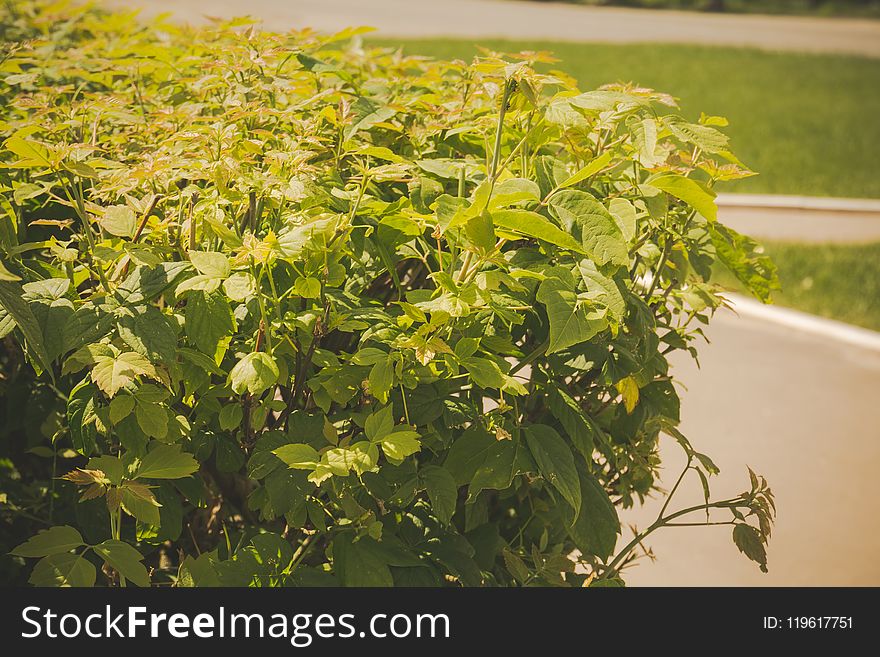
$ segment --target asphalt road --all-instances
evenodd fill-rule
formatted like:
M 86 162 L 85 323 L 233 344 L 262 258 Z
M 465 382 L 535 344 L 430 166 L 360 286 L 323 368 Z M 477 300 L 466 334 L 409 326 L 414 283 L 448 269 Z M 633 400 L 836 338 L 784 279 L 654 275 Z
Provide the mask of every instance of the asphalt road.
M 728 15 L 672 11 L 580 6 L 560 3 L 490 0 L 302 0 L 100 0 L 109 5 L 140 7 L 149 15 L 171 11 L 177 18 L 193 22 L 202 21 L 205 15 L 228 17 L 248 14 L 263 21 L 269 28 L 308 27 L 324 31 L 333 31 L 349 26 L 374 26 L 382 36 L 429 37 L 499 37 L 515 39 L 543 39 L 624 43 L 643 42 L 690 43 L 735 46 L 749 46 L 777 50 L 844 53 L 880 57 L 880 21 L 863 21 L 851 19 L 783 16 Z

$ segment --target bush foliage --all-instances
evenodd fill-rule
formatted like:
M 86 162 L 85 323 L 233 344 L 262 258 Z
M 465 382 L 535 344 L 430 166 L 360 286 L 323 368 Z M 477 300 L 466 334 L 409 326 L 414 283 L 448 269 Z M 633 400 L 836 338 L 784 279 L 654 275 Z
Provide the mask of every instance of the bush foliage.
M 718 469 L 678 431 L 679 399 L 666 359 L 676 349 L 693 353 L 702 327 L 724 301 L 709 277 L 722 266 L 764 301 L 775 285 L 775 269 L 753 241 L 717 223 L 715 184 L 751 174 L 729 151 L 721 117 L 702 116 L 697 123 L 653 108 L 675 104 L 669 95 L 620 83 L 583 93 L 562 74 L 541 72 L 549 55 L 486 53 L 471 63 L 428 60 L 361 44 L 357 29 L 326 37 L 312 32 L 266 33 L 241 20 L 192 29 L 167 23 L 139 24 L 131 15 L 38 2 L 6 4 L 2 10 L 0 215 L 2 370 L 2 506 L 3 578 L 41 585 L 617 585 L 646 535 L 687 515 L 733 526 L 735 544 L 763 568 L 774 508 L 765 480 L 752 474 L 748 491 L 732 499 L 711 500 L 707 481 Z M 622 548 L 617 507 L 637 504 L 656 488 L 661 434 L 678 442 L 707 493 L 704 505 L 667 512 Z

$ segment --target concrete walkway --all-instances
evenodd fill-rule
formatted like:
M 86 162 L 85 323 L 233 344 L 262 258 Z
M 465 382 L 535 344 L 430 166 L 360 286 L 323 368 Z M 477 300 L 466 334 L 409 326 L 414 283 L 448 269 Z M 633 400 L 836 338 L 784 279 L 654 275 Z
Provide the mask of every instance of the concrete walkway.
M 843 199 L 741 194 L 719 194 L 717 200 L 720 221 L 740 232 L 758 239 L 811 243 L 864 243 L 880 241 L 880 200 L 870 199 Z
M 653 549 L 658 561 L 641 560 L 625 574 L 630 585 L 837 585 L 880 586 L 880 497 L 876 492 L 877 467 L 880 462 L 880 405 L 876 404 L 880 381 L 880 347 L 846 342 L 752 314 L 746 307 L 738 318 L 730 311 L 719 312 L 707 331 L 711 343 L 700 348 L 701 369 L 681 355 L 673 359 L 673 372 L 686 389 L 682 400 L 683 430 L 697 449 L 707 452 L 721 469 L 713 484 L 713 496 L 720 500 L 748 489 L 747 464 L 767 478 L 776 495 L 779 517 L 769 546 L 769 574 L 764 574 L 733 547 L 730 527 L 669 528 L 655 533 L 647 542 Z M 685 462 L 680 450 L 670 438 L 663 449 L 664 485 L 671 488 Z M 678 493 L 669 510 L 702 503 L 702 491 L 695 475 Z M 662 502 L 658 500 L 623 515 L 623 519 L 644 528 L 654 520 Z
M 143 8 L 148 16 L 170 11 L 179 19 L 198 23 L 206 15 L 228 17 L 250 14 L 275 31 L 294 27 L 310 27 L 323 31 L 335 31 L 344 27 L 365 25 L 376 27 L 380 36 L 423 37 L 500 37 L 514 39 L 609 42 L 617 43 L 656 42 L 758 47 L 767 49 L 841 53 L 880 57 L 880 22 L 852 19 L 780 16 L 730 15 L 670 11 L 581 6 L 558 3 L 492 0 L 213 0 L 100 0 L 108 5 Z

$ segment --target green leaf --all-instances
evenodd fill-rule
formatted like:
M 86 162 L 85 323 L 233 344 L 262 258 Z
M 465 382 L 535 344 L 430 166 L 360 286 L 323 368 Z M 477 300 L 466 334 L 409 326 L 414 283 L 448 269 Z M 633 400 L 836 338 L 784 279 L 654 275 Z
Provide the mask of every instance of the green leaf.
M 154 307 L 148 306 L 132 315 L 123 317 L 119 320 L 118 329 L 120 337 L 131 349 L 158 364 L 173 362 L 176 358 L 177 336 L 163 313 Z
M 607 327 L 607 320 L 590 305 L 579 299 L 576 292 L 573 278 L 568 272 L 558 271 L 556 276 L 548 278 L 541 282 L 537 294 L 537 300 L 545 305 L 550 325 L 549 332 L 548 355 L 589 340 Z
M 703 151 L 710 153 L 720 153 L 727 150 L 729 143 L 728 137 L 719 131 L 709 126 L 687 122 L 680 117 L 673 115 L 664 116 L 664 122 L 673 134 L 682 141 L 696 146 Z
M 732 229 L 717 223 L 709 226 L 709 232 L 719 260 L 750 292 L 765 303 L 771 302 L 771 292 L 780 288 L 776 267 L 770 258 L 763 254 L 763 250 L 754 240 L 738 233 Z
M 594 175 L 606 167 L 612 159 L 613 153 L 609 150 L 594 159 L 576 173 L 558 185 L 559 190 L 575 185 L 584 180 Z
M 527 179 L 521 178 L 511 178 L 495 184 L 489 204 L 490 209 L 495 210 L 517 203 L 526 202 L 536 202 L 540 201 L 540 188 L 537 183 Z
M 46 148 L 42 145 L 36 142 L 24 139 L 23 137 L 15 135 L 6 140 L 4 144 L 5 148 L 16 155 L 20 158 L 15 164 L 16 167 L 47 167 L 51 166 L 50 155 Z
M 432 509 L 440 522 L 445 525 L 449 523 L 455 511 L 458 494 L 458 490 L 453 476 L 447 469 L 437 466 L 427 466 L 421 469 L 420 475 L 432 505 Z
M 538 467 L 538 471 L 544 479 L 557 489 L 562 496 L 572 507 L 574 511 L 574 521 L 580 513 L 581 499 L 580 483 L 572 452 L 569 447 L 553 428 L 546 425 L 536 424 L 525 428 L 526 441 Z
M 632 242 L 637 233 L 637 216 L 636 209 L 630 201 L 622 198 L 612 198 L 609 203 L 609 212 L 615 220 L 626 242 Z
M 590 475 L 580 472 L 581 500 L 580 514 L 575 519 L 572 509 L 566 506 L 562 507 L 563 519 L 569 527 L 569 534 L 578 549 L 585 555 L 593 555 L 600 559 L 605 560 L 613 553 L 620 530 L 620 524 L 615 508 L 603 487 Z
M 138 402 L 135 409 L 135 416 L 138 424 L 142 431 L 148 436 L 159 439 L 165 438 L 168 433 L 169 414 L 165 407 L 155 404 L 150 404 Z
M 491 214 L 496 227 L 505 229 L 544 241 L 578 253 L 585 253 L 584 248 L 572 235 L 562 230 L 540 214 L 531 211 L 518 209 L 496 210 Z
M 297 295 L 303 298 L 316 299 L 320 297 L 322 288 L 321 281 L 313 277 L 297 278 L 294 284 L 294 290 Z
M 395 378 L 394 366 L 395 360 L 389 356 L 383 353 L 384 358 L 375 363 L 372 367 L 368 378 L 370 394 L 374 396 L 380 403 L 387 404 L 389 393 L 394 384 Z
M 67 415 L 67 422 L 70 432 L 71 443 L 80 454 L 87 456 L 95 451 L 97 431 L 94 422 L 85 422 L 86 415 L 94 413 L 95 403 L 94 398 L 97 393 L 97 388 L 86 378 L 73 388 L 68 398 Z
M 252 395 L 259 395 L 277 383 L 280 374 L 278 366 L 273 358 L 265 352 L 252 352 L 240 360 L 232 369 L 229 374 L 230 385 L 236 394 L 242 394 L 246 391 Z
M 231 272 L 231 266 L 228 257 L 222 253 L 216 252 L 188 251 L 188 255 L 190 261 L 199 273 L 212 278 L 225 278 L 229 276 Z
M 228 431 L 235 429 L 240 426 L 243 418 L 243 410 L 241 405 L 233 403 L 228 403 L 221 408 L 218 419 L 221 429 Z
M 8 269 L 0 260 L 0 281 L 11 281 L 13 282 L 22 280 L 21 278 L 8 270 Z
M 506 378 L 497 363 L 486 358 L 476 357 L 471 357 L 462 359 L 462 364 L 468 371 L 472 379 L 476 385 L 482 388 L 502 388 L 506 382 Z
M 116 424 L 123 420 L 125 417 L 129 416 L 134 409 L 135 403 L 135 398 L 130 395 L 121 395 L 113 398 L 109 406 L 109 416 L 111 423 Z
M 70 553 L 50 555 L 40 560 L 36 565 L 28 582 L 39 587 L 93 587 L 96 579 L 96 568 L 83 555 Z
M 683 176 L 672 174 L 665 174 L 658 177 L 649 179 L 647 184 L 653 187 L 664 191 L 688 204 L 707 219 L 713 222 L 717 221 L 717 207 L 715 203 L 715 193 L 708 190 L 697 182 Z
M 123 352 L 115 356 L 99 355 L 95 357 L 95 364 L 91 373 L 92 380 L 111 398 L 122 388 L 129 385 L 139 376 L 147 376 L 157 379 L 159 378 L 153 365 L 143 356 L 135 352 Z
M 235 272 L 223 282 L 223 287 L 224 291 L 229 298 L 234 301 L 243 301 L 253 296 L 256 291 L 256 283 L 252 275 L 247 272 Z
M 549 201 L 551 209 L 559 219 L 563 228 L 571 234 L 580 236 L 583 248 L 595 263 L 600 266 L 607 264 L 626 265 L 629 261 L 628 249 L 622 233 L 617 223 L 605 207 L 590 194 L 577 190 L 563 190 L 553 195 Z
M 392 431 L 394 424 L 393 407 L 389 405 L 375 411 L 365 420 L 364 429 L 367 438 L 372 441 L 377 441 Z
M 421 448 L 420 439 L 420 435 L 415 431 L 404 429 L 397 429 L 378 440 L 387 458 L 393 461 L 400 461 L 412 454 L 418 452 Z
M 132 238 L 136 232 L 137 226 L 137 219 L 133 210 L 127 206 L 123 205 L 113 205 L 105 208 L 99 222 L 102 228 L 109 234 L 120 237 Z
M 359 541 L 354 541 L 353 533 L 345 532 L 338 535 L 333 543 L 334 570 L 344 586 L 349 587 L 388 587 L 393 586 L 394 582 L 384 554 L 378 547 L 377 542 L 368 537 L 362 537 Z
M 188 296 L 185 312 L 185 327 L 188 341 L 204 353 L 213 357 L 216 363 L 220 364 L 228 344 L 228 340 L 236 328 L 236 323 L 231 310 L 227 302 L 221 294 L 206 294 L 200 291 L 196 291 Z
M 181 445 L 155 445 L 142 459 L 136 475 L 137 478 L 165 479 L 175 479 L 185 477 L 199 469 L 199 463 L 189 454 L 181 451 Z
M 334 232 L 337 220 L 333 217 L 312 220 L 300 225 L 293 226 L 278 235 L 278 247 L 283 256 L 291 260 L 299 259 L 302 255 L 305 248 L 311 243 L 319 243 L 326 242 Z
M 148 488 L 136 482 L 128 482 L 121 489 L 121 506 L 127 513 L 143 523 L 155 526 L 160 525 L 161 519 L 158 501 Z
M 122 541 L 109 539 L 93 547 L 94 551 L 103 558 L 106 563 L 117 571 L 122 577 L 140 587 L 148 587 L 150 582 L 147 570 L 141 562 L 144 558 L 135 548 Z
M 750 559 L 758 564 L 762 572 L 768 573 L 766 549 L 757 530 L 753 527 L 744 523 L 736 523 L 733 529 L 733 540 L 738 549 Z
M 444 468 L 451 473 L 457 486 L 461 486 L 471 482 L 480 466 L 485 462 L 489 449 L 498 442 L 493 436 L 478 426 L 474 426 L 464 431 L 452 444 L 443 463 Z
M 42 557 L 69 552 L 74 549 L 85 544 L 81 535 L 74 527 L 66 526 L 54 526 L 40 532 L 12 550 L 11 554 L 22 557 Z
M 147 301 L 151 301 L 168 291 L 180 275 L 189 268 L 189 263 L 181 261 L 182 262 L 163 262 L 151 267 L 145 266 L 138 266 L 134 270 L 117 289 L 117 293 L 129 304 L 135 304 Z
M 348 140 L 359 131 L 369 129 L 378 123 L 384 122 L 395 115 L 396 111 L 391 107 L 380 105 L 360 95 L 352 104 L 351 108 L 352 124 L 345 129 L 345 139 Z
M 615 281 L 601 273 L 592 261 L 585 259 L 578 262 L 578 270 L 585 285 L 590 299 L 607 308 L 609 316 L 618 322 L 622 321 L 626 313 L 626 303 L 620 289 Z
M 491 489 L 504 490 L 511 485 L 515 471 L 514 467 L 517 454 L 517 448 L 513 440 L 499 440 L 489 446 L 486 452 L 485 458 L 476 471 L 470 483 L 468 501 L 473 501 L 483 489 Z
M 639 399 L 639 386 L 634 376 L 626 376 L 616 383 L 616 387 L 622 396 L 627 414 L 631 414 L 638 403 Z
M 552 414 L 562 426 L 569 439 L 578 449 L 587 461 L 591 461 L 595 442 L 594 438 L 596 431 L 595 427 L 575 400 L 566 392 L 558 386 L 552 385 L 547 388 L 548 396 L 548 405 Z
M 317 451 L 310 445 L 297 443 L 284 445 L 270 451 L 286 464 L 290 469 L 313 470 L 317 467 L 320 461 L 320 456 Z
M 38 367 L 42 370 L 49 371 L 51 376 L 50 359 L 46 351 L 43 334 L 39 324 L 30 307 L 23 299 L 24 291 L 21 286 L 14 282 L 6 280 L 0 280 L 0 304 L 13 319 L 27 341 L 28 353 Z

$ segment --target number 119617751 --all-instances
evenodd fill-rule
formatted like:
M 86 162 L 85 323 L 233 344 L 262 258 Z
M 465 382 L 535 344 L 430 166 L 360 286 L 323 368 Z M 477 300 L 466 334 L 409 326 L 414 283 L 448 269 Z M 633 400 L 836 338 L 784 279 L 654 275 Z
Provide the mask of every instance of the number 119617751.
M 844 630 L 853 628 L 853 618 L 842 616 L 793 616 L 785 617 L 765 616 L 763 619 L 763 625 L 764 629 L 787 629 L 794 630 L 815 629 Z

